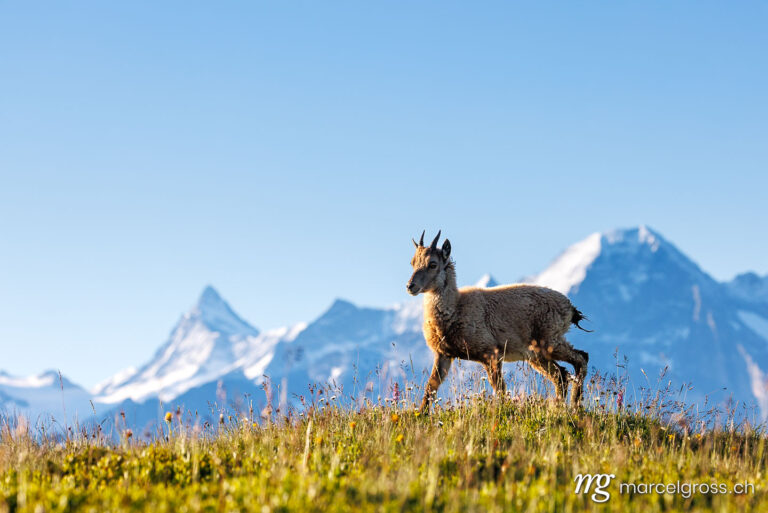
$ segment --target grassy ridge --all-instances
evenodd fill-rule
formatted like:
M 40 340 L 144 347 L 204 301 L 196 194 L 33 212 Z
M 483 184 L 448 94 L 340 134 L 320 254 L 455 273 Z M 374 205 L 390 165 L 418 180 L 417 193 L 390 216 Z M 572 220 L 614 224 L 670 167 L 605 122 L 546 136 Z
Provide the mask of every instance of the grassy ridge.
M 62 443 L 39 441 L 22 428 L 3 425 L 0 449 L 0 511 L 422 511 L 645 511 L 768 511 L 764 435 L 751 429 L 698 431 L 667 425 L 656 415 L 605 408 L 574 411 L 539 398 L 495 400 L 481 393 L 458 404 L 439 407 L 430 417 L 392 406 L 371 406 L 354 410 L 329 399 L 324 408 L 310 408 L 306 415 L 260 424 L 237 418 L 224 418 L 222 425 L 206 430 L 184 424 L 172 414 L 164 437 L 145 443 L 126 436 L 117 445 L 96 437 L 81 437 Z M 620 494 L 618 482 L 677 483 L 753 483 L 755 493 L 682 495 Z M 592 503 L 588 494 L 574 494 L 576 473 L 615 473 L 616 481 L 606 488 L 612 496 L 605 504 Z

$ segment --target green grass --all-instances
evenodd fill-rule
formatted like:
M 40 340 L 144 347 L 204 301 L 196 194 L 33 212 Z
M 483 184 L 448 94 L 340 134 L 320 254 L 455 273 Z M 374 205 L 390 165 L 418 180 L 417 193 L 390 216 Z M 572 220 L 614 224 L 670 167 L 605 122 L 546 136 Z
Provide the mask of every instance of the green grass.
M 438 408 L 430 416 L 420 416 L 410 408 L 370 404 L 353 408 L 328 398 L 324 408 L 309 407 L 305 414 L 257 424 L 246 418 L 225 418 L 221 425 L 204 429 L 173 415 L 162 437 L 140 442 L 137 435 L 114 443 L 99 434 L 73 436 L 65 442 L 32 435 L 29 429 L 5 423 L 0 438 L 0 511 L 151 511 L 155 512 L 208 511 L 613 511 L 617 512 L 694 511 L 768 511 L 765 435 L 745 424 L 735 429 L 713 429 L 690 419 L 669 424 L 659 402 L 649 405 L 649 401 L 618 410 L 613 399 L 576 411 L 536 397 L 496 400 L 481 392 Z M 620 494 L 618 482 L 677 483 L 753 483 L 754 494 L 693 494 L 689 498 L 672 494 Z M 617 479 L 607 488 L 612 497 L 604 504 L 593 503 L 587 494 L 575 494 L 574 477 L 580 473 L 614 473 Z

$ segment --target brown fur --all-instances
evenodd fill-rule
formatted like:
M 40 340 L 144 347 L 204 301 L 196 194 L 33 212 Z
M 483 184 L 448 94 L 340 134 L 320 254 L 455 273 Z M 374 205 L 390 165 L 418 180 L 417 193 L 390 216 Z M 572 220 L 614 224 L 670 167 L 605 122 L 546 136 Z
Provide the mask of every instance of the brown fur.
M 522 284 L 509 285 L 490 288 L 467 287 L 459 289 L 456 284 L 455 265 L 450 258 L 451 244 L 445 239 L 441 249 L 436 248 L 439 234 L 428 248 L 423 245 L 423 237 L 416 247 L 416 251 L 411 263 L 414 271 L 406 289 L 413 295 L 424 293 L 424 321 L 423 330 L 427 344 L 436 355 L 431 376 L 427 383 L 421 407 L 422 411 L 428 410 L 433 397 L 446 375 L 454 358 L 476 361 L 484 365 L 490 382 L 497 394 L 504 393 L 505 388 L 502 371 L 503 362 L 525 360 L 554 384 L 558 399 L 564 399 L 567 393 L 569 373 L 555 361 L 566 361 L 574 366 L 575 374 L 571 399 L 573 404 L 579 404 L 587 369 L 588 353 L 573 348 L 564 336 L 574 321 L 574 312 L 578 312 L 566 296 L 549 288 Z

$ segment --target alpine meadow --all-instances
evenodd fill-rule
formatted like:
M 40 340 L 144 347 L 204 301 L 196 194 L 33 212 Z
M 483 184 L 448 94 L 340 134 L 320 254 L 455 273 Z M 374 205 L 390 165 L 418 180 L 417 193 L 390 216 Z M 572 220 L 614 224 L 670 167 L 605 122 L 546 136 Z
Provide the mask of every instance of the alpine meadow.
M 0 513 L 286 513 L 409 512 L 462 513 L 768 513 L 768 98 L 768 4 L 764 0 L 603 2 L 456 1 L 312 2 L 163 0 L 40 2 L 0 0 Z

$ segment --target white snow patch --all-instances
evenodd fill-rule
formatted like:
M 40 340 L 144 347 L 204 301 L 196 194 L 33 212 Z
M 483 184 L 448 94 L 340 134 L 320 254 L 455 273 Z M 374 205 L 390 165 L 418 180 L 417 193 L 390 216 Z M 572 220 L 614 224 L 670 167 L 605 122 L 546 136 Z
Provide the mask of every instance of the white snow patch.
M 745 361 L 747 369 L 750 379 L 752 392 L 758 404 L 761 414 L 762 421 L 768 420 L 768 379 L 766 375 L 752 359 L 743 346 L 739 344 L 738 349 Z
M 650 246 L 652 253 L 658 250 L 660 245 L 660 241 L 658 239 L 645 225 L 638 226 L 638 241 L 642 244 L 647 244 Z
M 263 375 L 267 367 L 271 361 L 275 353 L 270 352 L 259 359 L 249 366 L 244 368 L 243 371 L 244 375 L 249 379 L 255 380 L 262 378 Z
M 124 383 L 139 371 L 136 367 L 132 366 L 119 371 L 109 378 L 99 383 L 92 387 L 91 392 L 92 394 L 97 395 L 104 393 Z
M 0 376 L 0 385 L 21 388 L 39 388 L 53 385 L 54 381 L 54 376 L 50 373 L 45 373 L 37 376 L 19 377 L 13 376 L 3 373 Z
M 694 304 L 693 319 L 696 322 L 698 322 L 700 318 L 701 306 L 702 304 L 700 290 L 698 285 L 694 284 L 692 287 L 692 291 Z
M 241 367 L 245 376 L 249 379 L 256 380 L 261 380 L 264 373 L 274 357 L 275 348 L 279 342 L 293 342 L 307 327 L 306 323 L 302 322 L 292 326 L 274 329 L 263 333 L 251 341 L 250 340 L 251 351 L 235 363 L 235 367 Z
M 601 233 L 594 233 L 583 240 L 571 246 L 564 252 L 546 269 L 541 273 L 527 280 L 530 283 L 551 288 L 567 295 L 572 289 L 582 283 L 590 266 L 599 255 L 601 250 Z
M 287 328 L 284 328 L 285 332 L 281 338 L 285 341 L 292 341 L 296 339 L 300 333 L 306 329 L 308 325 L 306 322 L 301 322 Z
M 715 337 L 717 337 L 717 328 L 715 320 L 712 311 L 708 311 L 707 314 L 707 324 L 710 329 Z
M 644 225 L 640 225 L 636 230 L 637 234 L 637 245 L 648 245 L 653 253 L 655 252 L 660 248 L 662 240 Z M 630 236 L 635 230 L 631 229 L 626 230 L 618 229 L 609 231 L 604 234 L 606 241 L 610 244 L 615 244 L 623 242 L 632 243 Z

